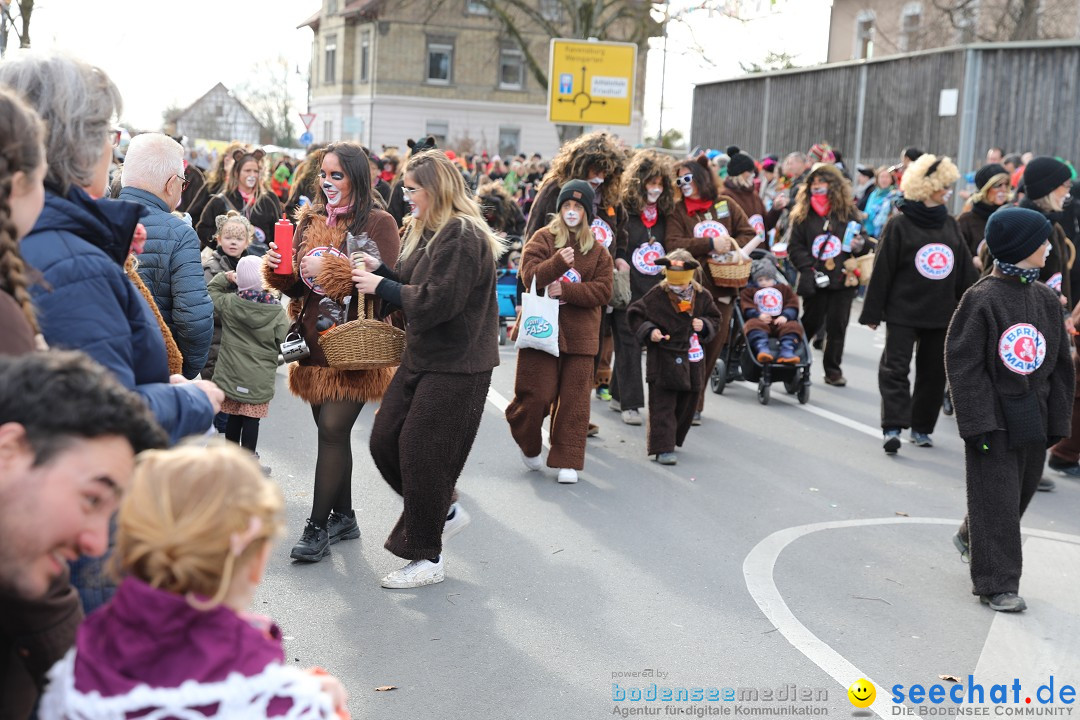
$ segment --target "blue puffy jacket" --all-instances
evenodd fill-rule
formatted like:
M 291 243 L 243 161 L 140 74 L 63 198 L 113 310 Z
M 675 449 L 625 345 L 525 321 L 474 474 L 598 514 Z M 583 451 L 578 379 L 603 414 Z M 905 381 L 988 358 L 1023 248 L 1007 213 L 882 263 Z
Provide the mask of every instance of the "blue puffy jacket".
M 191 384 L 169 384 L 168 359 L 159 324 L 147 302 L 122 269 L 135 228 L 144 210 L 140 205 L 116 200 L 94 200 L 79 188 L 73 188 L 63 197 L 47 186 L 44 208 L 31 232 L 19 244 L 25 262 L 42 275 L 30 289 L 44 337 L 52 348 L 82 350 L 110 370 L 125 386 L 141 394 L 172 441 L 210 429 L 214 409 L 205 394 Z
M 170 213 L 165 202 L 153 194 L 133 187 L 126 187 L 119 193 L 119 199 L 138 203 L 148 209 L 141 219 L 147 234 L 145 246 L 139 258 L 138 273 L 151 293 L 165 322 L 171 331 L 183 358 L 183 374 L 190 379 L 195 377 L 206 364 L 213 336 L 214 306 L 208 294 L 201 263 L 199 239 L 192 227 Z

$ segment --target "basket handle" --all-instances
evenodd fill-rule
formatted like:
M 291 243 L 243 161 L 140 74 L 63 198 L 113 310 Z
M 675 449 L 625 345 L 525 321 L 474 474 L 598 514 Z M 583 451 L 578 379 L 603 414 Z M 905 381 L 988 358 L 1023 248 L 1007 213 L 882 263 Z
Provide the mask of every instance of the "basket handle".
M 363 302 L 358 304 L 358 319 L 362 320 L 375 318 L 373 295 L 365 294 L 363 296 Z

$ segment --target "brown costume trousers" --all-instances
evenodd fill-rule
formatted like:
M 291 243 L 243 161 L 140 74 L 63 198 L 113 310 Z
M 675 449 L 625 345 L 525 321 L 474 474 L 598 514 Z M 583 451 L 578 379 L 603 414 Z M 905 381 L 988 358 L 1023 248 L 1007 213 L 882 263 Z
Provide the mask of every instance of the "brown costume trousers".
M 696 391 L 682 391 L 668 390 L 660 387 L 658 382 L 649 383 L 647 434 L 647 454 L 652 455 L 674 451 L 676 446 L 681 447 L 691 426 L 700 393 Z
M 600 331 L 600 348 L 595 360 L 596 367 L 593 387 L 598 388 L 603 385 L 610 385 L 612 374 L 612 363 L 614 347 L 612 314 L 607 313 L 606 308 L 602 308 Z
M 768 336 L 777 338 L 787 335 L 795 335 L 802 338 L 803 332 L 800 322 L 790 320 L 784 324 L 767 323 L 756 317 L 745 321 L 744 328 L 744 334 L 748 335 L 755 330 L 764 331 Z
M 721 316 L 721 321 L 714 336 L 705 347 L 705 357 L 706 379 L 710 375 L 728 338 L 735 303 L 738 302 L 737 298 L 728 298 L 728 303 L 716 299 L 716 306 Z M 705 395 L 708 388 L 708 382 L 702 384 L 698 397 L 696 411 L 703 412 Z
M 490 385 L 491 371 L 472 374 L 428 372 L 414 372 L 401 365 L 397 371 L 384 396 L 371 430 L 370 453 L 384 480 L 404 499 L 404 509 L 384 546 L 395 555 L 409 560 L 434 559 L 441 554 L 441 536 L 447 513 L 456 496 L 455 487 L 476 437 Z
M 547 461 L 549 467 L 583 470 L 590 411 L 590 399 L 594 370 L 594 356 L 561 354 L 558 358 L 539 350 L 525 348 L 519 351 L 515 381 L 515 396 L 505 413 L 512 435 L 520 448 L 529 457 L 539 457 L 542 447 L 541 430 L 545 417 L 550 414 L 550 450 Z

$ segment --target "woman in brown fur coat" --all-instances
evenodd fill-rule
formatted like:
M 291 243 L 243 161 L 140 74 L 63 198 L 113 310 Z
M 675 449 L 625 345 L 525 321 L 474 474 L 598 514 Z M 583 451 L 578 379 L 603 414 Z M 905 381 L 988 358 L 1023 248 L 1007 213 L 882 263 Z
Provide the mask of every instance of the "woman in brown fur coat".
M 540 469 L 541 429 L 545 417 L 551 412 L 551 445 L 547 465 L 560 469 L 558 479 L 562 483 L 577 483 L 577 470 L 583 469 L 589 418 L 589 398 L 593 373 L 593 359 L 599 349 L 599 334 L 602 309 L 611 298 L 613 265 L 610 254 L 599 245 L 590 230 L 594 195 L 588 182 L 573 180 L 563 185 L 558 196 L 556 218 L 531 237 L 524 248 L 519 277 L 529 288 L 535 279 L 537 291 L 544 287 L 548 297 L 559 298 L 562 304 L 559 313 L 559 356 L 555 357 L 539 350 L 523 348 L 519 351 L 515 382 L 515 395 L 505 414 L 526 466 L 531 470 Z
M 345 319 L 356 319 L 360 301 L 352 282 L 352 263 L 345 257 L 347 232 L 357 236 L 364 232 L 376 243 L 383 262 L 395 264 L 399 250 L 397 227 L 391 216 L 374 205 L 371 189 L 369 162 L 360 145 L 343 141 L 327 148 L 322 161 L 318 199 L 315 205 L 301 210 L 295 234 L 292 275 L 274 273 L 282 258 L 273 245 L 266 256 L 263 275 L 267 285 L 290 296 L 289 315 L 310 349 L 310 356 L 289 365 L 289 387 L 292 393 L 311 405 L 318 432 L 318 453 L 315 471 L 313 508 L 301 537 L 290 553 L 293 559 L 315 563 L 330 553 L 329 545 L 344 539 L 358 538 L 360 533 L 352 505 L 351 489 L 352 461 L 350 433 L 365 402 L 380 400 L 393 374 L 393 368 L 359 371 L 342 370 L 330 367 L 318 342 L 320 332 Z M 326 252 L 325 247 L 341 251 L 341 257 Z

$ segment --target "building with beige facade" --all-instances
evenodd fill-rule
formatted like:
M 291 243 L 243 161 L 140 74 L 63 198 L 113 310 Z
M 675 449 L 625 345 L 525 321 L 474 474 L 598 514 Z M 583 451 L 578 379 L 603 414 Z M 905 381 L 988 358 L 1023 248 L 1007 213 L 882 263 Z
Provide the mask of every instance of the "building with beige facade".
M 433 135 L 441 147 L 503 155 L 525 152 L 551 157 L 560 145 L 555 124 L 547 122 L 547 91 L 530 72 L 520 46 L 502 33 L 500 24 L 481 3 L 458 0 L 427 3 L 409 1 L 357 0 L 324 0 L 320 12 L 300 25 L 314 32 L 310 72 L 309 111 L 317 116 L 310 130 L 315 141 L 355 140 L 379 152 L 385 147 L 404 148 L 406 139 Z M 639 52 L 632 125 L 606 128 L 633 144 L 641 141 L 645 53 Z M 550 37 L 527 33 L 523 38 L 539 65 L 547 69 Z M 559 1 L 537 0 L 538 8 L 557 21 Z
M 1080 0 L 832 0 L 828 54 L 828 62 L 856 60 L 978 42 L 999 42 L 1080 38 Z

